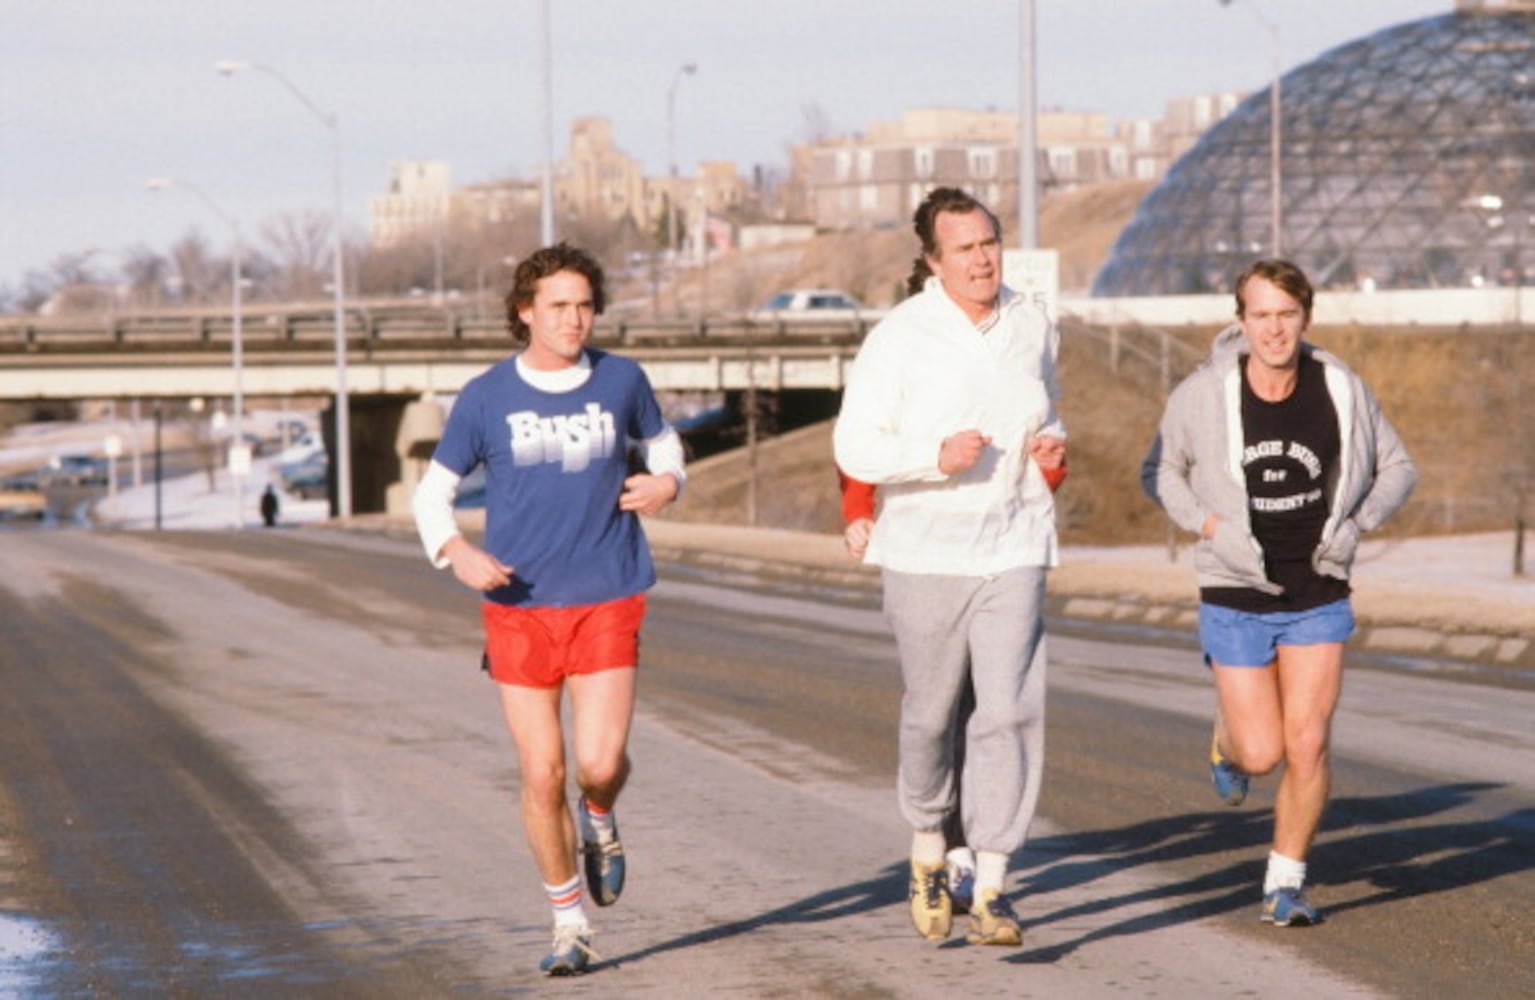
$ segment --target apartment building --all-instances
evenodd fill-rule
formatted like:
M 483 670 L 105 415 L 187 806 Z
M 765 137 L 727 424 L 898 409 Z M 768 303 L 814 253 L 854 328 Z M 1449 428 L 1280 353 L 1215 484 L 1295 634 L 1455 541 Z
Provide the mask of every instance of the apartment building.
M 750 190 L 732 161 L 706 161 L 699 164 L 696 177 L 646 178 L 641 162 L 623 152 L 616 143 L 611 121 L 603 117 L 585 117 L 572 122 L 566 157 L 555 165 L 553 183 L 556 215 L 563 218 L 575 215 L 615 220 L 628 217 L 638 229 L 649 230 L 665 215 L 668 193 L 674 193 L 682 217 L 724 216 L 744 206 Z M 453 189 L 448 164 L 438 161 L 407 161 L 392 165 L 388 191 L 370 200 L 370 230 L 372 245 L 382 248 L 396 244 L 407 233 L 429 233 L 441 223 L 451 227 L 501 221 L 541 211 L 541 180 L 510 178 Z
M 904 225 L 927 190 L 940 185 L 962 186 L 1006 216 L 1016 210 L 1018 194 L 1018 119 L 1016 113 L 953 108 L 925 108 L 908 111 L 897 121 L 873 123 L 864 134 L 798 149 L 805 206 L 809 218 L 821 229 L 840 229 Z M 1045 192 L 1128 178 L 1154 180 L 1212 124 L 1235 107 L 1239 94 L 1220 94 L 1170 101 L 1165 119 L 1112 124 L 1106 113 L 1044 110 L 1036 118 L 1038 177 Z
M 452 193 L 450 165 L 441 161 L 408 161 L 392 164 L 387 193 L 370 199 L 370 243 L 378 249 L 396 245 L 406 235 L 422 231 L 429 232 L 448 221 L 451 208 Z

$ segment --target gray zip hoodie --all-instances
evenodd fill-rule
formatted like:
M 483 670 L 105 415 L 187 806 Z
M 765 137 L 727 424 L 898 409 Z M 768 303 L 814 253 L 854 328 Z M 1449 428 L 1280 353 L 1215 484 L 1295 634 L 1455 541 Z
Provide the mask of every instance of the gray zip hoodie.
M 1214 539 L 1200 539 L 1193 554 L 1200 587 L 1246 587 L 1277 594 L 1283 589 L 1266 577 L 1262 550 L 1252 532 L 1249 500 L 1242 466 L 1241 375 L 1238 359 L 1245 342 L 1240 326 L 1235 323 L 1216 336 L 1209 358 L 1177 387 L 1169 397 L 1158 434 L 1141 466 L 1142 488 L 1178 526 L 1197 535 L 1212 512 L 1219 519 Z M 1360 535 L 1379 526 L 1404 503 L 1417 481 L 1417 469 L 1366 384 L 1334 355 L 1304 342 L 1301 349 L 1324 365 L 1325 380 L 1340 421 L 1341 455 L 1330 487 L 1329 516 L 1311 562 L 1318 573 L 1347 580 Z

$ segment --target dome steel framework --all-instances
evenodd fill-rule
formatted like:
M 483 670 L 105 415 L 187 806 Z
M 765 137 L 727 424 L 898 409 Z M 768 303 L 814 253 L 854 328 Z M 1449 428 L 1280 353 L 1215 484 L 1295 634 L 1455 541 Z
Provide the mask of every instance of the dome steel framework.
M 1282 251 L 1324 288 L 1415 288 L 1535 284 L 1535 13 L 1451 13 L 1389 28 L 1335 49 L 1282 76 Z M 1143 201 L 1093 284 L 1096 296 L 1228 292 L 1236 275 L 1271 246 L 1268 89 L 1251 95 L 1186 153 Z

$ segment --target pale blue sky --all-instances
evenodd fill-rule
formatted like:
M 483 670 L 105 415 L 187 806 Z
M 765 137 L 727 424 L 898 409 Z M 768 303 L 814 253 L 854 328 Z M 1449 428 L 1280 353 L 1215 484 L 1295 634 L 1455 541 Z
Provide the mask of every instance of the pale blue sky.
M 218 59 L 247 59 L 275 67 L 342 123 L 344 208 L 352 233 L 364 232 L 368 199 L 384 190 L 392 161 L 447 159 L 457 185 L 535 170 L 541 155 L 538 83 L 538 0 L 303 0 L 0 0 L 0 285 L 12 284 L 64 253 L 144 244 L 161 251 L 194 224 L 222 249 L 228 232 L 195 197 L 143 189 L 151 176 L 173 176 L 198 185 L 249 231 L 283 212 L 330 210 L 330 139 L 320 122 L 273 79 L 257 74 L 223 78 L 212 70 Z M 837 128 L 852 131 L 920 105 L 1015 109 L 1018 101 L 1018 1 L 1010 0 L 552 0 L 555 153 L 562 154 L 572 117 L 609 116 L 619 145 L 658 175 L 666 170 L 666 96 L 680 65 L 695 61 L 700 68 L 677 89 L 677 153 L 684 174 L 701 158 L 782 165 L 786 146 L 804 135 L 805 107 L 814 103 Z M 1169 98 L 1224 89 L 1251 90 L 1265 86 L 1271 71 L 1270 38 L 1254 10 L 1279 25 L 1286 70 L 1356 37 L 1396 24 L 1452 11 L 1451 0 L 1191 0 L 1036 0 L 1040 106 L 1104 111 L 1116 118 L 1158 115 Z

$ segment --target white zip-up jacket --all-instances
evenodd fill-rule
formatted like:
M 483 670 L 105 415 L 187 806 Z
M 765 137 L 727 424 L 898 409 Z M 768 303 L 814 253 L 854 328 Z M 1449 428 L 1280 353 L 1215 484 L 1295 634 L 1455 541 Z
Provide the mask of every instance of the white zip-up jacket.
M 1058 333 L 1044 313 L 1003 287 L 994 321 L 977 328 L 932 276 L 922 291 L 901 303 L 870 332 L 852 367 L 833 436 L 837 465 L 850 477 L 880 485 L 875 523 L 866 556 L 869 563 L 905 573 L 968 576 L 992 575 L 1021 566 L 1055 566 L 1057 549 L 1053 499 L 1041 471 L 1026 451 L 1029 440 L 1040 433 L 1066 438 L 1066 431 L 1056 412 Z M 951 476 L 937 468 L 943 439 L 969 428 L 992 438 L 974 467 Z
M 1248 587 L 1275 594 L 1282 589 L 1267 578 L 1263 553 L 1251 529 L 1250 506 L 1242 462 L 1241 371 L 1237 361 L 1245 342 L 1240 326 L 1232 325 L 1216 337 L 1210 357 L 1170 394 L 1157 436 L 1141 467 L 1142 486 L 1178 526 L 1197 535 L 1212 512 L 1219 520 L 1214 539 L 1200 539 L 1194 551 L 1194 563 L 1200 587 Z M 1329 515 L 1311 563 L 1317 572 L 1347 581 L 1360 535 L 1376 528 L 1403 504 L 1417 482 L 1417 468 L 1365 382 L 1333 355 L 1308 343 L 1301 348 L 1323 364 L 1326 385 L 1339 419 L 1340 459 L 1330 487 Z

